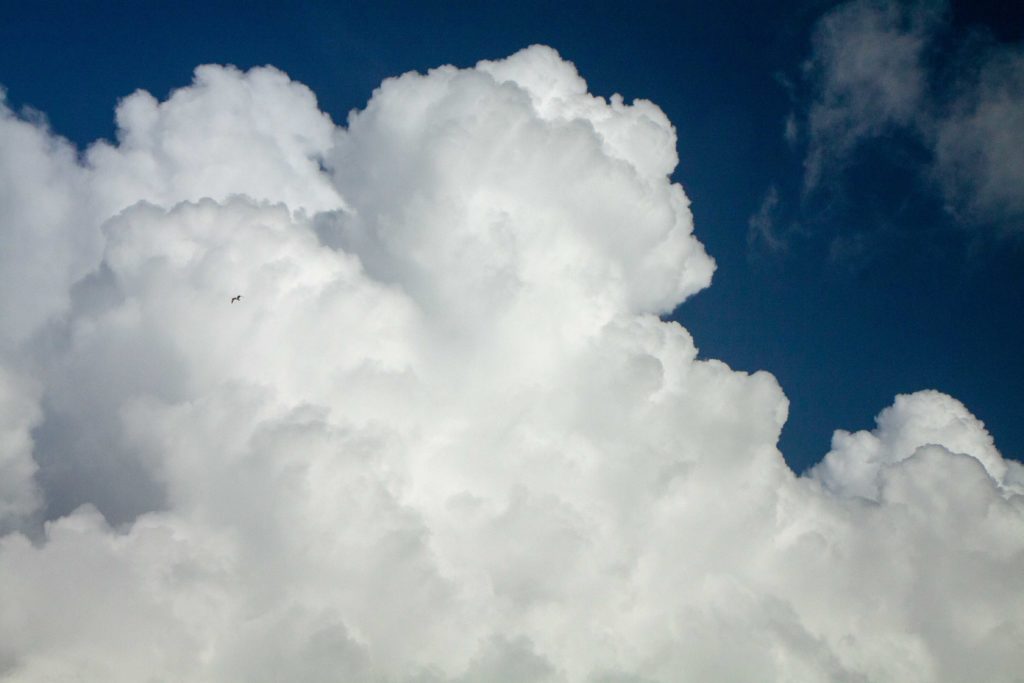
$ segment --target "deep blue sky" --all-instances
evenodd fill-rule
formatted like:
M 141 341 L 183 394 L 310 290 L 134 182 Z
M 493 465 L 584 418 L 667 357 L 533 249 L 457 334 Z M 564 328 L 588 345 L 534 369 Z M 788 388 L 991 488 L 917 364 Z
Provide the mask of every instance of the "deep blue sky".
M 112 137 L 115 101 L 140 87 L 164 98 L 172 88 L 187 85 L 196 64 L 212 62 L 248 67 L 271 63 L 312 88 L 335 121 L 343 124 L 348 110 L 363 106 L 382 78 L 447 63 L 468 66 L 483 58 L 500 58 L 534 42 L 551 45 L 577 65 L 594 94 L 649 98 L 663 108 L 678 129 L 680 165 L 675 176 L 693 202 L 697 235 L 720 264 L 712 287 L 685 304 L 674 314 L 693 334 L 702 353 L 744 370 L 766 369 L 776 374 L 792 405 L 780 447 L 798 472 L 827 452 L 833 428 L 868 429 L 874 416 L 898 394 L 931 387 L 954 395 L 987 424 L 1004 456 L 1024 457 L 1024 421 L 1019 419 L 1024 391 L 1024 247 L 1019 240 L 977 240 L 952 224 L 940 203 L 905 171 L 914 146 L 896 143 L 905 153 L 898 161 L 868 150 L 851 169 L 846 196 L 826 210 L 800 204 L 802 154 L 783 139 L 783 121 L 794 105 L 779 76 L 798 82 L 800 65 L 810 52 L 810 29 L 834 1 L 645 3 L 640 9 L 610 2 L 455 3 L 451 2 L 269 3 L 254 2 L 0 2 L 0 78 L 15 109 L 27 105 L 46 113 L 54 130 L 82 146 L 99 137 Z M 772 184 L 780 189 L 780 214 L 806 231 L 783 257 L 749 251 L 747 222 Z M 1020 41 L 1024 27 L 1024 3 L 971 3 L 953 5 L 953 28 L 985 27 L 1002 41 Z M 869 235 L 871 247 L 862 257 L 837 261 L 828 255 L 835 235 Z

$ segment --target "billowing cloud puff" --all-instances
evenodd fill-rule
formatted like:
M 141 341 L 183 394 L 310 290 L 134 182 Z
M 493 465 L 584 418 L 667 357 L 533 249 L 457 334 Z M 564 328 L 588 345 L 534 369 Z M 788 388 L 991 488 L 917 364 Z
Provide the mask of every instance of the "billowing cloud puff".
M 872 432 L 860 432 L 853 434 L 840 430 L 833 436 L 833 449 L 814 470 L 814 476 L 822 481 L 831 490 L 874 500 L 878 498 L 880 479 L 885 469 L 914 455 L 918 449 L 935 444 L 940 444 L 955 453 L 969 454 L 979 461 L 991 478 L 1018 493 L 1024 493 L 1021 466 L 1017 463 L 1003 460 L 982 423 L 955 399 L 935 391 L 925 391 L 912 395 L 898 395 L 893 406 L 883 411 L 877 418 L 878 429 Z
M 574 67 L 548 48 L 532 47 L 505 60 L 389 78 L 343 128 L 318 111 L 312 93 L 273 69 L 199 68 L 194 83 L 161 102 L 137 92 L 118 106 L 118 142 L 96 144 L 80 156 L 44 128 L 3 110 L 0 166 L 15 182 L 3 196 L 3 268 L 5 328 L 0 395 L 0 679 L 14 683 L 43 680 L 336 681 L 1011 681 L 1019 669 L 1024 619 L 1024 501 L 1020 466 L 1001 457 L 981 424 L 957 401 L 931 391 L 898 398 L 872 433 L 837 432 L 831 454 L 807 477 L 795 477 L 776 448 L 788 403 L 773 377 L 701 359 L 686 330 L 657 316 L 709 284 L 714 265 L 694 236 L 686 196 L 668 177 L 676 162 L 673 127 L 654 104 L 592 97 Z

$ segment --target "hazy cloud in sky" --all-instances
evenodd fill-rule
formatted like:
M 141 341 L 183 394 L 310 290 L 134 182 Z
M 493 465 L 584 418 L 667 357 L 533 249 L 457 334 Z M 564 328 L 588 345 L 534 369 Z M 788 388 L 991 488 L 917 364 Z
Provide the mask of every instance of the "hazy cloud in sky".
M 771 186 L 764 194 L 758 211 L 748 219 L 747 238 L 748 254 L 755 254 L 764 251 L 771 253 L 783 253 L 789 249 L 788 236 L 795 230 L 792 226 L 785 228 L 778 225 L 779 202 L 779 194 L 776 186 Z
M 874 146 L 893 145 L 893 136 L 909 136 L 926 156 L 913 170 L 930 186 L 950 215 L 967 228 L 980 228 L 1002 236 L 1024 235 L 1024 107 L 1024 45 L 996 41 L 982 32 L 953 33 L 946 1 L 897 2 L 890 0 L 857 0 L 839 6 L 820 19 L 813 34 L 811 55 L 803 67 L 809 91 L 796 116 L 787 122 L 786 139 L 801 141 L 804 146 L 804 192 L 808 193 L 843 185 L 843 171 L 856 162 L 857 151 Z
M 826 460 L 806 477 L 794 476 L 776 447 L 789 404 L 774 378 L 701 358 L 688 331 L 657 316 L 710 284 L 714 263 L 696 238 L 686 195 L 669 177 L 677 162 L 673 127 L 655 103 L 592 97 L 574 65 L 537 45 L 503 60 L 387 79 L 342 127 L 319 111 L 313 93 L 276 70 L 200 66 L 193 83 L 161 102 L 139 91 L 117 105 L 117 142 L 97 142 L 81 155 L 44 126 L 3 108 L 0 118 L 2 334 L 0 380 L 0 679 L 12 683 L 46 680 L 333 681 L 1013 681 L 1019 676 L 1024 619 L 1024 466 L 1002 458 L 982 424 L 956 399 L 932 391 L 898 397 L 871 432 L 837 432 Z
M 985 45 L 979 49 L 979 56 L 964 69 L 966 73 L 956 83 L 960 93 L 952 102 L 946 103 L 934 131 L 935 180 L 942 188 L 952 211 L 965 222 L 990 225 L 1003 234 L 1018 236 L 1024 234 L 1024 101 L 1024 45 L 997 47 Z

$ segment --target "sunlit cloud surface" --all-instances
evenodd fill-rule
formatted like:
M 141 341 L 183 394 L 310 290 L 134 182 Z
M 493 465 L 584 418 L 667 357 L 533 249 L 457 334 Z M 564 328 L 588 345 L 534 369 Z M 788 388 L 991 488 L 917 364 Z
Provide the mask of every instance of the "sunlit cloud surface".
M 343 126 L 319 111 L 313 92 L 273 68 L 198 67 L 193 83 L 161 101 L 140 90 L 117 104 L 117 138 L 79 152 L 36 119 L 0 109 L 0 575 L 0 678 L 4 681 L 451 681 L 1013 681 L 1020 675 L 1024 614 L 1024 467 L 1001 456 L 983 425 L 952 397 L 929 391 L 895 397 L 870 433 L 837 431 L 825 460 L 805 477 L 794 476 L 776 447 L 789 405 L 775 378 L 701 358 L 688 331 L 659 317 L 710 284 L 715 265 L 696 237 L 685 191 L 669 179 L 677 163 L 674 128 L 655 103 L 593 97 L 573 65 L 537 45 L 502 60 L 387 79 Z

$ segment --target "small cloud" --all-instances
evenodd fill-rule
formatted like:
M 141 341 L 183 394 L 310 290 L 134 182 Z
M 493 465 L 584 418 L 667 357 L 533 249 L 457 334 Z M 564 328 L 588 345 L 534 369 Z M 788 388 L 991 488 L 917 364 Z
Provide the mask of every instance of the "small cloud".
M 773 185 L 765 193 L 758 209 L 748 220 L 747 244 L 749 251 L 763 250 L 775 254 L 781 253 L 788 250 L 788 244 L 784 236 L 779 234 L 777 227 L 777 218 L 779 199 L 777 188 Z
M 991 47 L 985 54 L 944 115 L 938 118 L 932 136 L 935 160 L 931 175 L 946 199 L 950 210 L 962 223 L 992 225 L 1001 233 L 1024 236 L 1024 48 L 1007 48 Z
M 792 147 L 798 143 L 799 129 L 795 115 L 791 113 L 786 116 L 784 123 L 784 127 L 783 131 L 784 138 L 788 144 Z
M 926 74 L 921 60 L 937 18 L 935 11 L 926 6 L 861 1 L 847 3 L 829 13 L 818 22 L 812 39 L 813 55 L 804 63 L 805 78 L 811 82 L 814 99 L 803 114 L 808 137 L 804 182 L 805 192 L 813 192 L 825 178 L 840 171 L 854 149 L 865 141 L 880 136 L 895 127 L 914 125 L 926 87 Z
M 957 40 L 959 49 L 944 53 L 931 48 L 950 31 L 948 4 L 941 2 L 883 2 L 860 0 L 843 4 L 824 16 L 815 27 L 811 55 L 802 67 L 809 96 L 786 123 L 783 136 L 792 145 L 805 135 L 803 187 L 805 196 L 822 191 L 841 191 L 847 169 L 856 162 L 857 151 L 870 145 L 910 144 L 922 148 L 927 160 L 918 163 L 913 170 L 926 180 L 937 199 L 962 226 L 1004 236 L 1024 234 L 1024 47 L 981 39 Z M 948 73 L 961 74 L 959 78 L 947 78 Z
M 829 245 L 828 259 L 831 264 L 842 267 L 849 271 L 854 272 L 862 270 L 871 260 L 875 245 L 874 240 L 869 233 L 859 232 L 846 235 L 840 235 L 833 238 Z

